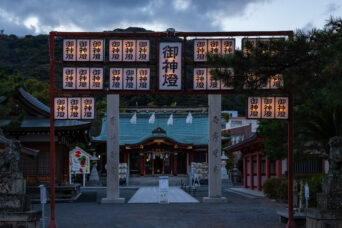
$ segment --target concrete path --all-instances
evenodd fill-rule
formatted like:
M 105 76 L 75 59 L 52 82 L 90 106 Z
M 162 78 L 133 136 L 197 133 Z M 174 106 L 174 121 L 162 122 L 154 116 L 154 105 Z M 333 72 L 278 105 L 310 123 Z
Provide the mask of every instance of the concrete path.
M 138 190 L 128 202 L 129 203 L 159 203 L 159 187 L 153 186 L 149 187 L 140 187 Z M 178 187 L 169 187 L 168 198 L 169 203 L 198 203 L 199 201 Z
M 248 189 L 246 188 L 227 188 L 229 189 L 225 189 L 225 191 L 232 192 L 240 195 L 243 196 L 250 198 L 260 198 L 265 197 L 264 193 L 261 191 Z

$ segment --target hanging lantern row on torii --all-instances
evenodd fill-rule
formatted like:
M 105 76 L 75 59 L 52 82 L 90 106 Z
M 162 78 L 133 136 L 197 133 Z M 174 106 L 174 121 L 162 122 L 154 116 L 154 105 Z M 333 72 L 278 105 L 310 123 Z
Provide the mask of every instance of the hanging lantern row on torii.
M 64 97 L 54 98 L 54 119 L 88 119 L 94 119 L 94 108 L 95 104 L 94 99 L 93 97 L 76 97 L 68 98 Z
M 90 61 L 104 61 L 104 39 L 63 39 L 63 61 L 77 61 L 81 62 Z M 120 62 L 124 61 L 131 62 L 145 62 L 150 61 L 150 44 L 149 40 L 109 40 L 109 61 L 116 62 Z
M 248 97 L 248 118 L 253 119 L 288 119 L 288 111 L 289 101 L 288 97 Z

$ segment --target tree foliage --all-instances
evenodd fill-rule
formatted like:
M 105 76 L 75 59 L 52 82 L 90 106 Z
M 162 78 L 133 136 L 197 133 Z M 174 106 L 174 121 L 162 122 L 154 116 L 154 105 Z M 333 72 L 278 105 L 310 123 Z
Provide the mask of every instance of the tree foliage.
M 260 86 L 274 75 L 281 74 L 285 84 L 283 89 L 275 91 L 272 95 L 288 94 L 290 90 L 294 93 L 295 138 L 296 152 L 300 153 L 308 149 L 313 149 L 328 153 L 328 141 L 331 137 L 342 134 L 342 53 L 342 20 L 332 18 L 323 29 L 315 29 L 310 32 L 297 31 L 287 39 L 272 39 L 268 42 L 257 42 L 255 47 L 247 43 L 248 54 L 238 50 L 232 55 L 224 57 L 220 56 L 209 56 L 210 65 L 216 69 L 233 67 L 234 75 L 226 71 L 212 70 L 214 77 L 223 80 L 225 84 L 233 86 L 237 89 L 249 88 L 246 94 L 261 93 Z M 264 152 L 272 158 L 278 158 L 286 156 L 287 140 L 287 127 L 285 122 L 277 121 L 260 121 L 259 134 L 265 138 L 265 147 Z

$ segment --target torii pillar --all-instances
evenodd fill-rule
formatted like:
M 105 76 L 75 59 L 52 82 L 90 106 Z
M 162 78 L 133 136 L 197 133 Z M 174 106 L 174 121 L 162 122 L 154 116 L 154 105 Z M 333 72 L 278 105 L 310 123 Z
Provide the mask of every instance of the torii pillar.
M 221 202 L 225 202 L 227 201 L 226 197 L 222 197 L 222 191 L 221 168 L 221 95 L 214 94 L 216 95 L 208 95 L 209 111 L 208 122 L 209 126 L 208 158 L 209 171 L 208 180 L 208 197 L 203 197 L 203 202 L 214 203 Z
M 119 185 L 119 95 L 107 95 L 107 161 L 106 165 L 107 173 L 107 181 L 106 198 L 101 198 L 101 203 L 105 204 L 114 203 L 124 203 L 126 198 L 120 198 Z

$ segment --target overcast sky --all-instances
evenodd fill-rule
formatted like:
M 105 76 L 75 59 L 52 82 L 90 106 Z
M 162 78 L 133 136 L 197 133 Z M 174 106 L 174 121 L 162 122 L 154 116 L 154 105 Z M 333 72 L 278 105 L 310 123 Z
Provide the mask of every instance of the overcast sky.
M 15 34 L 19 36 L 30 34 L 34 35 L 41 34 L 46 34 L 50 31 L 97 31 L 112 30 L 116 28 L 141 27 L 156 31 L 163 31 L 171 27 L 179 31 L 236 31 L 259 30 L 288 30 L 321 28 L 331 16 L 342 17 L 342 0 L 336 0 L 93 0 L 0 0 L 0 28 L 7 34 Z

